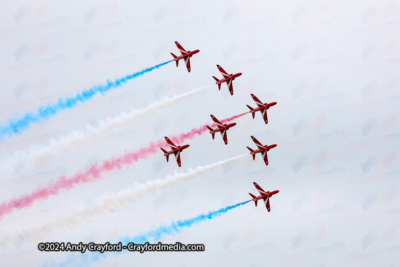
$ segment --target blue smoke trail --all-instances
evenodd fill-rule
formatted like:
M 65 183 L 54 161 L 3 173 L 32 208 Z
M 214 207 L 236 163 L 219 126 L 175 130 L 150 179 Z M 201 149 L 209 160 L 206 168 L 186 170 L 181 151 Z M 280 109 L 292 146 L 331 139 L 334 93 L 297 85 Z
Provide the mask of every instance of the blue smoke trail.
M 205 214 L 201 214 L 197 216 L 190 219 L 180 220 L 173 222 L 168 225 L 162 225 L 146 233 L 138 235 L 134 237 L 126 237 L 122 238 L 121 242 L 124 243 L 134 242 L 137 243 L 144 243 L 150 240 L 159 240 L 163 234 L 172 235 L 180 232 L 181 228 L 190 227 L 194 224 L 213 219 L 213 218 L 221 215 L 235 208 L 243 205 L 247 203 L 252 200 L 250 200 L 243 202 L 233 205 L 225 207 L 221 209 L 215 211 L 211 211 Z
M 160 67 L 169 63 L 174 60 L 171 60 L 166 62 L 153 66 L 132 74 L 127 75 L 121 78 L 118 78 L 113 81 L 109 80 L 104 84 L 95 85 L 91 88 L 80 93 L 76 94 L 76 96 L 64 98 L 60 98 L 57 103 L 53 104 L 48 104 L 40 106 L 36 112 L 36 113 L 27 112 L 27 113 L 19 118 L 15 119 L 10 119 L 6 125 L 0 125 L 0 140 L 7 136 L 11 136 L 20 132 L 30 127 L 31 124 L 53 116 L 62 110 L 72 108 L 79 103 L 83 103 L 90 99 L 94 96 L 99 93 L 103 94 L 110 89 L 118 87 L 130 80 L 138 77 L 144 74 Z
M 188 219 L 175 221 L 167 225 L 161 225 L 145 233 L 139 234 L 133 237 L 128 236 L 120 238 L 118 242 L 120 241 L 124 245 L 133 242 L 139 244 L 147 242 L 156 241 L 160 239 L 164 235 L 173 235 L 180 232 L 181 229 L 190 227 L 194 224 L 209 220 L 224 214 L 228 211 L 243 205 L 251 201 L 252 200 L 248 200 L 237 204 L 225 207 L 215 211 L 211 211 L 207 213 L 201 214 L 195 217 Z M 85 254 L 80 255 L 80 257 L 73 257 L 77 255 L 70 255 L 67 261 L 56 265 L 59 266 L 89 266 L 90 263 L 98 261 L 104 258 L 109 254 L 116 254 L 111 252 L 106 252 L 102 254 L 98 252 L 94 252 L 86 251 Z M 117 252 L 122 253 L 127 251 Z

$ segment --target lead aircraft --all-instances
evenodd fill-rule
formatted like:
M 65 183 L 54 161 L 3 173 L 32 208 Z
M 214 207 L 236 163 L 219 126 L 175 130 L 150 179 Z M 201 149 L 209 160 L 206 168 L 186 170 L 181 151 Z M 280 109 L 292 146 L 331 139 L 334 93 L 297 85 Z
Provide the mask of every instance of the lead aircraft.
M 217 127 L 216 129 L 212 129 L 211 127 L 207 126 L 205 126 L 209 129 L 213 139 L 214 139 L 216 131 L 217 132 L 221 132 L 221 134 L 225 144 L 227 145 L 228 143 L 226 131 L 230 128 L 236 125 L 236 123 L 224 124 L 219 121 L 216 117 L 211 114 L 211 117 L 215 123 Z

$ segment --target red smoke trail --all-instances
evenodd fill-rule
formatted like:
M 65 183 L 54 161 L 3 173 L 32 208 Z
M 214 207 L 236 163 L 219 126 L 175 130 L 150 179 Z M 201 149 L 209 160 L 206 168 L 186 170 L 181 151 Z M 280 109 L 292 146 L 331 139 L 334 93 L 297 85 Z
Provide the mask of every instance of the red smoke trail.
M 184 139 L 192 139 L 196 134 L 201 135 L 203 132 L 208 130 L 206 126 L 212 127 L 212 128 L 216 126 L 214 123 L 212 124 L 207 124 L 202 126 L 198 128 L 195 128 L 190 131 L 186 133 L 181 134 L 170 138 L 173 142 L 180 143 L 184 141 L 186 140 Z M 246 114 L 250 112 L 246 112 L 232 117 L 221 120 L 221 123 L 229 122 Z M 164 140 L 164 146 L 168 145 L 167 144 Z
M 101 165 L 94 164 L 88 171 L 78 173 L 73 176 L 68 178 L 64 176 L 62 176 L 55 181 L 52 181 L 44 187 L 39 186 L 36 190 L 30 193 L 0 204 L 0 218 L 16 209 L 21 209 L 32 205 L 35 201 L 46 198 L 52 195 L 56 195 L 61 189 L 71 189 L 75 184 L 89 182 L 100 179 L 100 174 L 114 170 L 121 169 L 123 165 L 127 165 L 137 161 L 140 159 L 144 159 L 151 154 L 158 152 L 160 147 L 167 147 L 168 145 L 165 140 L 161 140 L 155 143 L 153 142 L 146 147 L 142 148 L 135 152 L 127 152 L 122 156 L 113 158 L 109 160 L 104 160 Z M 185 133 L 170 137 L 175 143 L 180 143 L 188 139 L 192 139 L 197 134 L 199 135 L 208 130 L 205 125 L 198 128 L 195 128 L 186 133 Z M 222 123 L 231 121 L 248 113 L 247 112 L 222 120 Z M 207 126 L 215 127 L 215 124 L 211 124 Z

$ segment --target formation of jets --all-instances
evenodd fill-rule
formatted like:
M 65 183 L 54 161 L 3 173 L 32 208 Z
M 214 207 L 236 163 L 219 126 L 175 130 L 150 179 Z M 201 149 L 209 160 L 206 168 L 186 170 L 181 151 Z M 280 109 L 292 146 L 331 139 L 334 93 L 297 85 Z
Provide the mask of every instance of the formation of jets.
M 215 116 L 211 114 L 211 117 L 215 124 L 216 128 L 214 129 L 210 126 L 205 126 L 208 128 L 213 140 L 215 137 L 215 133 L 219 131 L 226 146 L 228 143 L 227 134 L 227 130 L 236 125 L 236 123 L 223 124 Z M 265 103 L 261 102 L 254 94 L 250 94 L 257 106 L 256 108 L 246 105 L 251 110 L 247 112 L 252 114 L 253 120 L 255 117 L 255 113 L 259 111 L 262 115 L 265 124 L 268 124 L 267 110 L 271 107 L 277 104 L 277 102 Z M 224 78 L 219 79 L 214 76 L 212 76 L 215 80 L 219 90 L 221 89 L 221 84 L 226 83 L 229 91 L 232 96 L 234 94 L 232 82 L 238 77 L 242 75 L 242 73 L 229 74 L 219 65 L 216 66 Z M 250 155 L 255 159 L 256 154 L 259 153 L 263 156 L 264 163 L 268 166 L 269 163 L 268 158 L 268 151 L 277 146 L 277 144 L 267 145 L 261 144 L 254 136 L 250 136 L 258 149 L 254 149 L 247 147 L 250 151 Z M 167 137 L 165 137 L 166 141 L 172 150 L 168 151 L 162 148 L 161 148 L 168 163 L 170 153 L 175 155 L 178 166 L 181 167 L 181 160 L 180 153 L 190 146 L 187 144 L 182 146 L 176 145 Z M 172 53 L 173 59 L 178 67 L 179 62 L 182 58 L 185 62 L 188 72 L 192 71 L 191 70 L 190 58 L 201 50 L 187 51 L 177 42 L 175 43 L 182 55 L 177 56 Z M 261 199 L 263 200 L 269 213 L 270 211 L 270 204 L 269 199 L 275 194 L 279 193 L 279 189 L 271 192 L 263 190 L 258 184 L 254 182 L 254 185 L 260 194 L 260 196 L 255 196 L 249 193 L 255 203 L 256 208 L 257 206 L 257 201 Z

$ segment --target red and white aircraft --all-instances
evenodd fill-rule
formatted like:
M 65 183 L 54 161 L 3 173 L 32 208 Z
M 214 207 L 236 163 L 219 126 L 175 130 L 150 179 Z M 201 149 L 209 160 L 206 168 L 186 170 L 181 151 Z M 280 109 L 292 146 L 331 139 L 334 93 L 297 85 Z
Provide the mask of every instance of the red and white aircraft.
M 217 132 L 221 132 L 221 134 L 226 145 L 228 144 L 227 136 L 226 131 L 230 128 L 236 125 L 236 123 L 224 124 L 221 123 L 215 116 L 211 115 L 210 115 L 213 120 L 217 126 L 217 129 L 212 129 L 211 127 L 207 126 L 205 126 L 209 129 L 213 139 L 214 139 L 216 131 Z
M 188 72 L 192 71 L 191 70 L 190 62 L 190 58 L 195 54 L 199 52 L 201 50 L 187 51 L 179 44 L 179 43 L 175 41 L 176 44 L 181 53 L 181 56 L 177 56 L 172 53 L 171 54 L 174 58 L 175 63 L 176 61 L 176 65 L 178 68 L 179 60 L 184 59 Z
M 172 150 L 171 151 L 167 151 L 162 148 L 160 148 L 164 153 L 164 157 L 165 155 L 168 163 L 170 153 L 171 154 L 174 154 L 179 167 L 181 167 L 181 163 L 180 152 L 189 147 L 189 145 L 188 144 L 181 146 L 177 146 L 167 137 L 165 137 L 166 140 Z
M 255 156 L 257 153 L 261 153 L 263 156 L 264 161 L 267 166 L 268 164 L 268 159 L 267 152 L 271 149 L 277 146 L 277 144 L 269 145 L 271 146 L 266 145 L 262 145 L 254 136 L 251 136 L 252 139 L 258 148 L 257 150 L 254 150 L 248 147 L 246 147 L 250 150 L 250 154 L 253 156 L 253 160 L 255 160 Z
M 252 97 L 258 106 L 257 108 L 253 109 L 251 106 L 247 105 L 247 106 L 250 110 L 251 114 L 252 112 L 253 120 L 255 117 L 255 112 L 260 111 L 266 124 L 268 123 L 267 110 L 271 107 L 277 104 L 277 102 L 266 103 L 262 103 L 254 94 L 251 94 Z
M 269 199 L 274 195 L 280 192 L 277 190 L 271 192 L 263 190 L 257 183 L 253 182 L 253 183 L 260 194 L 261 195 L 257 197 L 253 195 L 250 193 L 248 194 L 252 197 L 252 201 L 256 202 L 255 203 L 256 208 L 257 206 L 257 201 L 261 198 L 264 202 L 269 213 L 270 211 L 270 204 Z
M 242 73 L 230 74 L 227 73 L 221 66 L 217 65 L 217 66 L 219 70 L 223 76 L 223 78 L 224 79 L 220 80 L 214 76 L 211 76 L 216 80 L 216 84 L 218 84 L 219 91 L 221 88 L 221 83 L 222 83 L 226 82 L 229 89 L 231 95 L 233 95 L 233 88 L 232 81 L 236 78 L 242 75 Z

